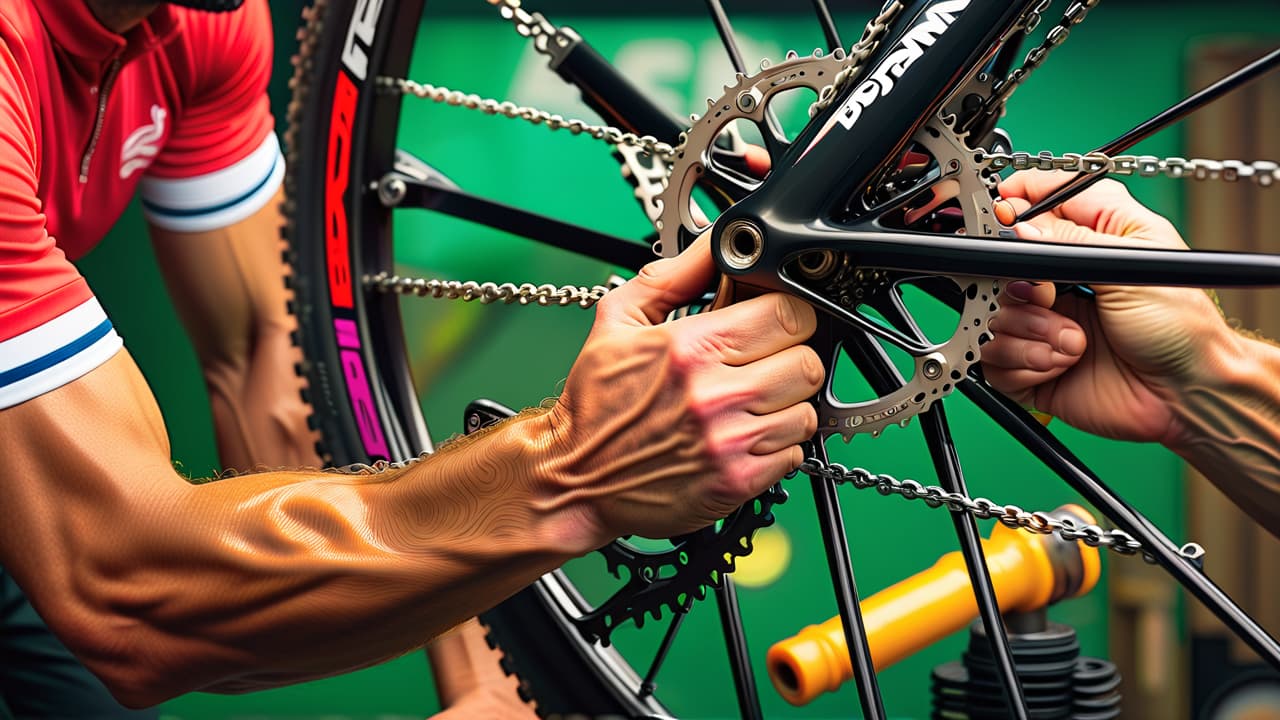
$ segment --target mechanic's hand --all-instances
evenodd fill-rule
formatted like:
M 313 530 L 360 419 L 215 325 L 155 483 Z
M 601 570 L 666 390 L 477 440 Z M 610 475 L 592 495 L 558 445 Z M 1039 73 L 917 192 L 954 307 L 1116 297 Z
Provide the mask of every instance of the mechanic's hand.
M 811 437 L 817 426 L 816 410 L 807 400 L 818 391 L 825 373 L 816 353 L 802 344 L 816 328 L 815 312 L 803 301 L 781 294 L 763 295 L 719 309 L 664 322 L 669 312 L 702 296 L 712 282 L 714 267 L 706 235 L 680 256 L 650 263 L 635 278 L 600 302 L 595 324 L 550 415 L 560 453 L 548 473 L 563 488 L 557 504 L 576 503 L 594 532 L 594 547 L 625 534 L 664 538 L 705 527 L 755 496 L 799 466 L 803 459 L 798 443 Z
M 1096 302 L 1072 295 L 1056 297 L 1053 283 L 1012 282 L 1005 288 L 990 327 L 997 338 L 984 348 L 982 360 L 987 380 L 1020 403 L 1055 416 L 1083 430 L 1115 439 L 1168 442 L 1180 431 L 1171 404 L 1203 374 L 1213 371 L 1213 351 L 1235 338 L 1212 299 L 1202 289 L 1095 286 Z M 1060 243 L 1183 249 L 1187 247 L 1170 222 L 1135 201 L 1121 183 L 1105 180 L 1053 210 L 1016 227 L 1019 237 Z M 999 187 L 1002 194 L 1018 213 L 1068 180 L 1069 174 L 1028 171 L 1013 175 Z

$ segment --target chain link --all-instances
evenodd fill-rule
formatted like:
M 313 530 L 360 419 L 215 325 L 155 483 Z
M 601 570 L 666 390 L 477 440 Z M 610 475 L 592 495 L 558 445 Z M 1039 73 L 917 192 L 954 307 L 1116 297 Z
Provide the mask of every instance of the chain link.
M 968 513 L 979 519 L 995 519 L 1008 527 L 1042 535 L 1057 535 L 1067 541 L 1079 541 L 1089 546 L 1106 548 L 1118 554 L 1128 556 L 1141 554 L 1146 562 L 1154 564 L 1156 560 L 1134 537 L 1121 529 L 1105 529 L 1097 525 L 1079 523 L 1068 517 L 1057 517 L 1042 511 L 1032 512 L 1010 504 L 1000 504 L 985 498 L 972 498 L 961 493 L 947 491 L 939 486 L 926 485 L 911 479 L 899 480 L 888 474 L 876 474 L 859 467 L 849 468 L 839 463 L 827 463 L 808 457 L 797 471 L 838 484 L 849 484 L 858 489 L 874 489 L 882 495 L 898 495 L 907 500 L 921 500 L 931 508 L 946 507 L 950 511 Z M 1206 551 L 1196 543 L 1188 543 L 1178 550 L 1183 557 L 1200 563 Z
M 591 308 L 614 288 L 607 286 L 597 285 L 592 287 L 543 285 L 446 280 L 404 277 L 383 272 L 364 278 L 365 285 L 380 292 L 468 301 L 478 301 L 484 304 L 494 303 L 548 306 L 561 306 L 576 305 L 584 309 Z
M 986 101 L 983 113 L 991 113 L 1004 104 L 1013 93 L 1044 61 L 1050 52 L 1065 41 L 1073 27 L 1082 22 L 1090 10 L 1097 6 L 1100 0 L 1077 0 L 1070 5 L 1056 25 L 1048 31 L 1045 38 L 1039 45 L 1028 52 L 1021 66 L 1012 70 L 1005 79 L 994 87 L 992 94 Z M 1023 24 L 1024 31 L 1029 34 L 1038 26 L 1043 11 L 1047 9 L 1050 4 L 1047 0 L 1036 7 L 1032 8 Z
M 592 124 L 579 119 L 570 119 L 533 107 L 518 105 L 510 101 L 501 101 L 443 87 L 402 78 L 378 77 L 378 85 L 383 91 L 398 93 L 432 101 L 437 103 L 477 110 L 486 114 L 524 120 L 536 125 L 543 125 L 550 130 L 565 130 L 575 135 L 584 134 L 611 145 L 623 145 L 636 147 L 651 155 L 667 160 L 675 153 L 672 146 L 651 136 L 640 136 L 611 126 Z
M 1245 162 L 1233 160 L 1186 159 L 1177 157 L 1159 158 L 1152 156 L 1121 155 L 1110 156 L 1100 153 L 1067 153 L 1058 157 L 1046 151 L 1034 155 L 1025 152 L 1003 153 L 991 153 L 979 150 L 975 158 L 983 168 L 997 171 L 1009 168 L 1016 170 L 1063 170 L 1089 173 L 1104 172 L 1109 174 L 1148 177 L 1190 178 L 1200 180 L 1221 180 L 1229 182 L 1247 181 L 1267 188 L 1280 182 L 1280 165 L 1272 161 Z
M 850 49 L 844 60 L 844 67 L 834 76 L 832 84 L 823 88 L 817 100 L 811 106 L 809 113 L 811 118 L 829 106 L 843 86 L 853 77 L 859 74 L 866 59 L 877 47 L 881 38 L 902 9 L 902 3 L 895 0 L 867 24 L 861 37 Z

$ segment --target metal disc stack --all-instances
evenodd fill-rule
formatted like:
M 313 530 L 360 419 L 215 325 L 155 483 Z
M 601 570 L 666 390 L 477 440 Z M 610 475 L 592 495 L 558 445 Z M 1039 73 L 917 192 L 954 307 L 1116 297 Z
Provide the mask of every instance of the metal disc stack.
M 1056 623 L 1045 623 L 1042 629 L 1021 633 L 1009 632 L 1009 642 L 1016 671 L 1022 683 L 1029 717 L 1035 720 L 1107 720 L 1120 717 L 1120 676 L 1111 662 L 1082 656 L 1074 628 Z M 988 641 L 979 621 L 971 625 L 969 644 L 961 660 L 937 666 L 931 675 L 935 720 L 1004 720 L 1011 715 Z

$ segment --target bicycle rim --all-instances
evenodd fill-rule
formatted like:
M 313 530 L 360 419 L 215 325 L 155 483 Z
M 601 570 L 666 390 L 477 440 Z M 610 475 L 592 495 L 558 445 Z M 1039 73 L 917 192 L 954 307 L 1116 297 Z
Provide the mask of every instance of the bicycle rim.
M 423 0 L 322 0 L 308 10 L 296 72 L 287 143 L 290 154 L 288 233 L 304 366 L 323 458 L 334 465 L 408 457 L 433 448 L 409 364 L 400 299 L 394 295 L 370 292 L 363 278 L 395 267 L 391 211 L 369 187 L 395 166 L 401 97 L 378 92 L 377 77 L 404 77 L 414 48 Z M 557 570 L 483 616 L 494 642 L 505 651 L 508 670 L 520 676 L 525 694 L 547 715 L 574 714 L 664 717 L 672 714 L 641 677 L 642 659 L 634 666 L 614 647 L 590 641 L 568 620 L 592 609 L 570 576 Z M 972 382 L 962 389 L 984 410 L 1097 505 L 1108 505 L 1110 494 L 1067 450 L 1026 424 L 1014 408 Z M 836 497 L 814 481 L 822 510 L 833 581 L 842 591 L 841 610 L 857 606 L 849 558 Z M 924 418 L 938 471 L 949 463 L 950 431 L 941 408 Z M 754 679 L 737 677 L 741 715 L 757 716 L 759 699 L 752 700 Z M 966 548 L 976 544 L 974 524 L 956 517 L 956 526 Z M 872 672 L 871 685 L 862 689 L 864 708 L 880 704 Z M 741 629 L 741 618 L 721 619 L 728 636 Z M 721 607 L 736 606 L 729 582 Z M 1140 514 L 1131 523 L 1148 524 Z M 985 609 L 999 613 L 992 600 Z

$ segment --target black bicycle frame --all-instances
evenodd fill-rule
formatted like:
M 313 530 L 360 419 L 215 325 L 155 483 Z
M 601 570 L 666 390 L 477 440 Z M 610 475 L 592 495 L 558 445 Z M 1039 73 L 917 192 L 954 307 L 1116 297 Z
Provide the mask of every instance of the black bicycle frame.
M 720 270 L 746 284 L 798 294 L 848 322 L 850 314 L 806 289 L 788 273 L 794 259 L 807 252 L 827 249 L 851 254 L 859 266 L 928 274 L 1020 278 L 1077 283 L 1213 286 L 1260 286 L 1280 284 L 1280 258 L 1236 253 L 1055 245 L 992 237 L 982 238 L 887 230 L 864 202 L 865 192 L 892 167 L 924 122 L 935 115 L 958 86 L 1001 49 L 1032 0 L 928 0 L 916 3 L 896 21 L 896 31 L 883 39 L 856 82 L 849 84 L 805 130 L 756 191 L 721 214 L 712 231 L 715 237 L 723 236 L 727 227 L 747 224 L 759 231 L 761 247 L 752 263 L 728 261 L 733 238 L 712 245 Z M 891 201 L 875 207 L 895 207 Z

